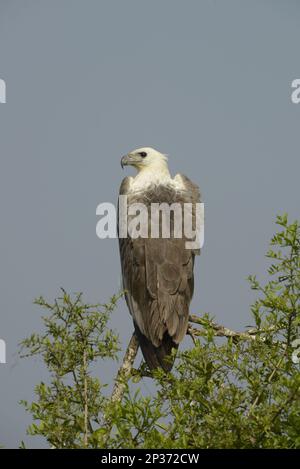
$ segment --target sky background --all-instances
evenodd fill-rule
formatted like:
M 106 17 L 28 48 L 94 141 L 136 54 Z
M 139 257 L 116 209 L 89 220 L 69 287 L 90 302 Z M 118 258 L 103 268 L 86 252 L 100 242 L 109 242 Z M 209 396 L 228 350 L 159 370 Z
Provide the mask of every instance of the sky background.
M 257 273 L 262 279 L 268 265 L 264 255 L 273 232 L 275 215 L 287 210 L 292 218 L 299 218 L 299 138 L 300 106 L 291 102 L 291 82 L 300 76 L 299 44 L 300 40 L 300 1 L 256 0 L 150 0 L 0 0 L 0 76 L 7 84 L 7 104 L 0 104 L 0 240 L 0 336 L 7 344 L 7 364 L 0 364 L 0 443 L 8 447 L 17 447 L 22 439 L 30 447 L 46 447 L 43 439 L 26 437 L 25 430 L 31 419 L 17 402 L 21 399 L 32 400 L 34 385 L 48 377 L 40 361 L 19 359 L 17 354 L 19 341 L 34 331 L 41 331 L 41 310 L 31 302 L 40 294 L 53 301 L 61 286 L 71 292 L 83 291 L 87 302 L 106 302 L 120 287 L 120 268 L 117 240 L 101 240 L 96 237 L 96 207 L 101 202 L 115 202 L 123 175 L 119 158 L 130 150 L 142 146 L 152 146 L 169 155 L 169 164 L 172 174 L 182 172 L 199 184 L 202 192 L 206 210 L 205 245 L 196 267 L 195 295 L 191 310 L 195 313 L 212 312 L 220 323 L 238 330 L 251 323 L 249 308 L 255 297 L 246 280 L 248 274 Z M 112 316 L 112 325 L 119 333 L 125 347 L 132 332 L 132 324 L 124 300 Z M 118 364 L 101 366 L 98 373 L 111 383 Z

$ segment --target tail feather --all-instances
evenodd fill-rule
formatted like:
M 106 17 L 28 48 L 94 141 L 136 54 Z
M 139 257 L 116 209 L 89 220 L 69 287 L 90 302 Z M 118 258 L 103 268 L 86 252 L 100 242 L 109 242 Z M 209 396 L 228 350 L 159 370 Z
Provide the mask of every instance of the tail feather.
M 172 369 L 174 362 L 175 357 L 170 357 L 172 350 L 172 348 L 177 349 L 179 345 L 175 343 L 167 332 L 165 333 L 160 346 L 156 348 L 152 343 L 140 330 L 136 324 L 134 324 L 135 330 L 142 353 L 147 364 L 151 371 L 152 370 L 157 368 L 161 368 L 165 371 L 168 372 Z

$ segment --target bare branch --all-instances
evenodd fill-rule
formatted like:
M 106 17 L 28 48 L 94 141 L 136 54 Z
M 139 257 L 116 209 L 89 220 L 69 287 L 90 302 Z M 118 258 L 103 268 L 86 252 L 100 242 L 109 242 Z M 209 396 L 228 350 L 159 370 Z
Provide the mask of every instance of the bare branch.
M 89 421 L 88 410 L 88 394 L 87 373 L 87 354 L 86 349 L 84 349 L 83 356 L 83 360 L 84 380 L 84 447 L 88 447 L 88 425 Z
M 123 394 L 126 387 L 126 381 L 130 378 L 132 368 L 137 354 L 139 345 L 138 342 L 137 337 L 135 333 L 133 333 L 127 348 L 123 361 L 122 365 L 118 371 L 115 382 L 113 390 L 111 397 L 111 402 L 120 401 L 122 398 Z
M 190 336 L 192 340 L 194 345 L 196 345 L 196 342 L 195 333 L 193 332 L 197 331 L 198 333 L 198 330 L 193 328 L 189 323 L 187 331 L 187 335 L 191 335 Z
M 200 325 L 205 326 L 209 325 L 214 331 L 214 336 L 224 337 L 228 337 L 244 339 L 249 340 L 255 340 L 256 335 L 260 332 L 256 329 L 251 329 L 246 332 L 241 332 L 235 331 L 223 326 L 218 324 L 211 320 L 208 321 L 195 315 L 189 315 L 189 321 Z M 201 336 L 206 335 L 206 331 L 202 331 L 191 327 L 189 327 L 188 332 L 193 334 L 195 336 Z
M 126 388 L 126 384 L 131 374 L 133 367 L 134 361 L 136 357 L 138 350 L 139 346 L 136 334 L 134 332 L 127 347 L 123 360 L 122 364 L 118 371 L 115 381 L 111 397 L 111 402 L 121 401 Z M 107 443 L 113 425 L 110 417 L 105 419 L 105 425 L 107 429 L 107 435 L 104 441 Z

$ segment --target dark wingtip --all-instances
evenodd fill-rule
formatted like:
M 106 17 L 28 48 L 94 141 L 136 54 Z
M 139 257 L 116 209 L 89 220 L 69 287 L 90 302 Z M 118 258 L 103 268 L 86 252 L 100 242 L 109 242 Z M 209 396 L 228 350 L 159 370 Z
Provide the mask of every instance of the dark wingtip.
M 155 347 L 147 337 L 143 335 L 136 324 L 134 324 L 139 344 L 145 360 L 150 370 L 154 370 L 158 368 L 162 368 L 166 372 L 170 372 L 174 364 L 175 356 L 171 356 L 172 348 L 178 349 L 178 345 L 172 339 L 166 331 L 162 343 L 159 347 Z

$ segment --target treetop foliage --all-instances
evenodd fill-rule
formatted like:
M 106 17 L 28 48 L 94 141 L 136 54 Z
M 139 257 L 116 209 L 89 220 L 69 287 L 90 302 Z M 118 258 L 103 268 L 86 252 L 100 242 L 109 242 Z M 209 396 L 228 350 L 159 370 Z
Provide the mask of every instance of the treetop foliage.
M 120 386 L 117 400 L 106 394 L 106 378 L 95 376 L 93 363 L 116 359 L 120 354 L 118 335 L 109 327 L 109 318 L 119 297 L 113 297 L 107 305 L 91 305 L 84 303 L 81 293 L 73 297 L 62 290 L 62 295 L 51 304 L 40 298 L 35 302 L 48 312 L 43 318 L 45 334 L 34 334 L 22 342 L 22 356 L 40 356 L 49 370 L 50 384 L 40 383 L 35 387 L 36 401 L 30 404 L 22 401 L 35 422 L 28 429 L 29 435 L 43 435 L 52 447 L 61 448 L 300 448 L 300 442 L 300 258 L 300 222 L 288 223 L 288 216 L 277 216 L 278 230 L 271 241 L 267 257 L 270 263 L 268 270 L 269 281 L 262 285 L 255 275 L 249 277 L 250 287 L 258 293 L 250 312 L 252 325 L 242 332 L 232 331 L 215 323 L 209 315 L 191 316 L 191 323 L 197 324 L 196 328 L 190 325 L 188 332 L 193 340 L 191 348 L 178 354 L 173 371 L 167 374 L 160 370 L 150 373 L 145 366 L 124 368 L 116 379 L 115 387 Z M 155 394 L 143 395 L 140 390 L 134 391 L 131 383 L 150 377 L 155 383 Z

